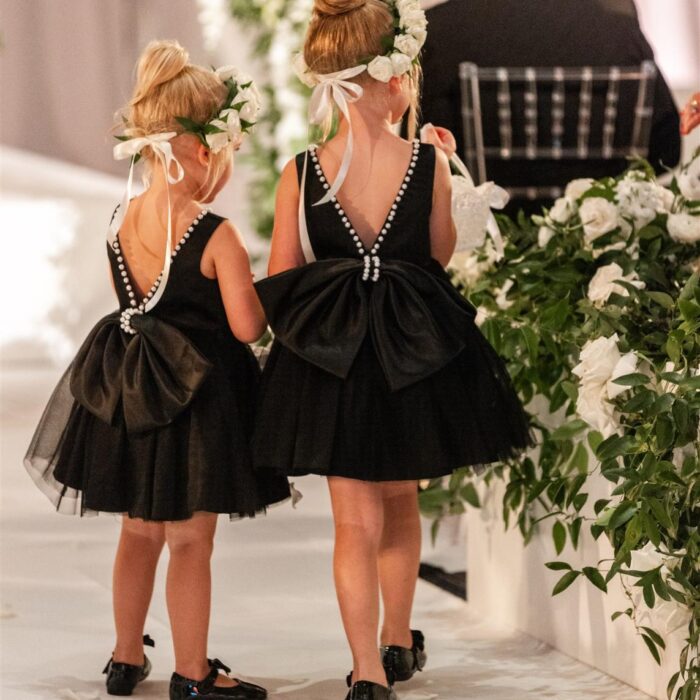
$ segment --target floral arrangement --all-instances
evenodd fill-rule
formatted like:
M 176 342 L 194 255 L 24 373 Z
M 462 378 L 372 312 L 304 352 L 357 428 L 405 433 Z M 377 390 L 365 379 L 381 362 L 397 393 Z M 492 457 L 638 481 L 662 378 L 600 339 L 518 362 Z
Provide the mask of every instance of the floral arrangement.
M 388 82 L 393 77 L 399 77 L 409 72 L 418 60 L 418 56 L 427 38 L 427 19 L 419 0 L 388 0 L 387 4 L 393 15 L 394 21 L 394 36 L 389 38 L 383 54 L 369 58 L 364 64 L 370 76 L 381 82 Z M 318 84 L 318 77 L 308 68 L 302 53 L 297 53 L 294 60 L 295 69 L 300 80 L 308 87 L 313 87 Z
M 561 555 L 568 541 L 577 548 L 584 525 L 594 538 L 608 537 L 615 557 L 577 570 L 563 560 L 546 565 L 562 574 L 552 593 L 558 595 L 582 575 L 602 591 L 617 576 L 631 599 L 629 608 L 614 615 L 629 617 L 657 662 L 665 645 L 664 636 L 681 627 L 687 629 L 686 644 L 668 689 L 669 698 L 692 700 L 700 690 L 700 160 L 700 150 L 666 188 L 660 185 L 648 163 L 636 163 L 620 178 L 575 181 L 543 216 L 498 219 L 507 241 L 504 257 L 498 261 L 490 238 L 474 250 L 456 255 L 452 265 L 453 282 L 477 307 L 482 331 L 508 363 L 517 391 L 530 411 L 539 444 L 537 451 L 516 461 L 492 467 L 485 476 L 487 483 L 500 478 L 506 482 L 503 510 L 506 526 L 514 519 L 527 543 L 537 529 L 550 522 L 556 552 Z M 461 470 L 447 483 L 437 480 L 426 485 L 421 496 L 424 511 L 438 519 L 444 514 L 463 512 L 466 503 L 479 507 L 478 493 L 469 471 Z M 609 496 L 590 503 L 587 486 L 602 476 L 610 483 Z
M 205 146 L 215 154 L 230 144 L 237 148 L 242 140 L 243 134 L 251 131 L 257 121 L 261 106 L 260 94 L 251 77 L 243 74 L 234 66 L 225 66 L 214 70 L 227 88 L 227 95 L 220 109 L 205 123 L 201 124 L 185 117 L 178 117 L 177 120 L 187 132 L 195 134 Z

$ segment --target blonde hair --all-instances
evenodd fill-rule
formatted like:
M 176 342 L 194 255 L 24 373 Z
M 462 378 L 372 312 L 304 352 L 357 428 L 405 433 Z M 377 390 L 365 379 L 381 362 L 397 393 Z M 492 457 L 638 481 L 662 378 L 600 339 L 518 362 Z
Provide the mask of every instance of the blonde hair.
M 175 40 L 154 40 L 147 45 L 140 56 L 136 70 L 136 82 L 132 98 L 117 116 L 118 121 L 117 128 L 122 129 L 125 136 L 136 137 L 171 131 L 182 133 L 182 127 L 175 117 L 185 117 L 200 123 L 208 122 L 218 111 L 226 97 L 227 89 L 220 77 L 212 70 L 189 63 L 189 53 Z M 211 153 L 206 183 L 198 195 L 206 199 L 231 161 L 232 150 L 230 146 L 217 153 Z M 151 149 L 145 148 L 141 154 L 149 166 L 149 175 L 155 157 Z
M 332 73 L 359 65 L 372 57 L 386 54 L 387 41 L 394 39 L 394 16 L 384 0 L 315 0 L 313 14 L 307 33 L 303 50 L 304 58 L 311 71 L 320 74 Z M 420 66 L 416 64 L 408 75 L 412 87 L 408 124 L 409 137 L 414 139 L 417 129 L 421 74 Z

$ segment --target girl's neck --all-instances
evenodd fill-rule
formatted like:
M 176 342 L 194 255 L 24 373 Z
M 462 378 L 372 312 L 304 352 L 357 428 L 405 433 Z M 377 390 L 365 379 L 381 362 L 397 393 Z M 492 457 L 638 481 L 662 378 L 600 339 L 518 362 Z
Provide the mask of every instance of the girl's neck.
M 394 134 L 391 119 L 391 112 L 379 109 L 368 101 L 363 99 L 349 105 L 352 124 L 353 136 L 357 143 L 368 142 L 374 142 Z M 349 125 L 346 119 L 342 118 L 339 125 L 337 136 L 346 139 L 349 131 Z

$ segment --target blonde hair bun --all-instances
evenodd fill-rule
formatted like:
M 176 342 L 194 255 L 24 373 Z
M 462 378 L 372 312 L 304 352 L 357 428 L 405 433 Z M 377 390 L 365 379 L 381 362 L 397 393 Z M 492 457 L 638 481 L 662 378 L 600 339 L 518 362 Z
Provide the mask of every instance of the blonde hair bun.
M 131 103 L 135 104 L 151 93 L 158 87 L 178 77 L 189 65 L 189 52 L 175 40 L 154 40 L 149 43 L 144 50 L 138 63 L 137 70 L 136 85 Z
M 333 16 L 346 14 L 362 8 L 367 4 L 367 0 L 315 0 L 314 8 L 317 13 L 321 15 Z

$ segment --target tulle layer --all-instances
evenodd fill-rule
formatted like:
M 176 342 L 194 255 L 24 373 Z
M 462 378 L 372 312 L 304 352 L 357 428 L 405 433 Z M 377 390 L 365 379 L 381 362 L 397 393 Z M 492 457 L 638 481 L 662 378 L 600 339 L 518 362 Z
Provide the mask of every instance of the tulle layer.
M 49 401 L 25 458 L 25 465 L 35 482 L 50 499 L 59 512 L 83 515 L 98 512 L 123 513 L 138 518 L 157 521 L 184 520 L 201 511 L 227 514 L 233 518 L 253 516 L 273 504 L 289 498 L 290 490 L 286 478 L 278 474 L 253 471 L 249 447 L 258 379 L 255 359 L 247 348 L 230 346 L 218 360 L 188 407 L 167 425 L 143 432 L 127 432 L 122 411 L 109 423 L 97 417 L 75 401 L 70 388 L 72 367 L 65 373 Z
M 471 322 L 467 327 L 465 348 L 455 359 L 432 375 L 397 391 L 390 390 L 370 338 L 366 338 L 346 379 L 342 379 L 301 358 L 278 342 L 274 344 L 264 372 L 253 446 L 255 468 L 263 470 L 274 469 L 288 475 L 311 473 L 373 481 L 414 480 L 444 476 L 461 467 L 470 466 L 477 470 L 488 464 L 506 460 L 532 444 L 528 421 L 502 361 L 476 327 Z

